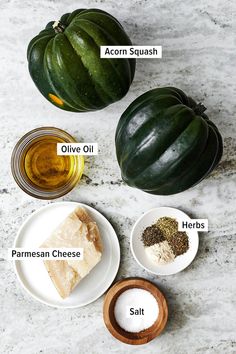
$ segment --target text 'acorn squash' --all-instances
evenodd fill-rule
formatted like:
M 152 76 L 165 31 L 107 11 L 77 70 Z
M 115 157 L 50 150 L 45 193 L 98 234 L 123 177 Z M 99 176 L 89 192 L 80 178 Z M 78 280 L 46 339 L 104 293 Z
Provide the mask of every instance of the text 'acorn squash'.
M 49 22 L 44 30 L 31 40 L 28 47 L 27 55 L 30 73 L 33 80 L 40 92 L 52 103 L 59 108 L 70 111 L 79 112 L 83 112 L 97 110 L 103 108 L 112 103 L 121 99 L 128 91 L 133 79 L 135 70 L 135 60 L 122 58 L 116 59 L 100 59 L 100 45 L 131 45 L 131 42 L 120 23 L 113 17 L 109 14 L 98 9 L 80 9 L 70 13 L 64 14 L 59 21 L 53 22 Z
M 151 90 L 137 98 L 123 113 L 118 124 L 116 134 L 116 150 L 118 162 L 121 169 L 123 180 L 129 185 L 140 189 L 146 192 L 159 195 L 168 195 L 178 193 L 187 189 L 198 183 L 212 171 L 221 159 L 223 149 L 222 138 L 217 128 L 204 113 L 205 109 L 204 105 L 198 104 L 179 89 L 172 87 L 165 87 Z

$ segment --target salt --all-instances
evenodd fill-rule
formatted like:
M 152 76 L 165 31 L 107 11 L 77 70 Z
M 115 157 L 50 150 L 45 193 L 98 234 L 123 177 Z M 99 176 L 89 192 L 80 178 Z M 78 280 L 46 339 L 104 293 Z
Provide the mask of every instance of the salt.
M 148 291 L 143 289 L 138 288 L 134 288 L 125 291 L 117 298 L 114 309 L 114 313 L 116 321 L 120 327 L 128 332 L 140 332 L 152 326 L 158 317 L 159 311 L 159 307 L 157 302 L 154 296 Z M 139 309 L 143 309 L 143 315 L 130 315 L 130 309 L 132 308 L 137 310 Z

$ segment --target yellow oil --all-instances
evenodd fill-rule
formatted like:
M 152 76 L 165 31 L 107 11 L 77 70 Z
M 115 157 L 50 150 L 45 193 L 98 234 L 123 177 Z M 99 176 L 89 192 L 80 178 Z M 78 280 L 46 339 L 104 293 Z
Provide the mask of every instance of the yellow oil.
M 51 191 L 61 187 L 67 184 L 71 178 L 74 172 L 76 164 L 76 160 L 77 156 L 61 156 L 57 155 L 57 143 L 61 143 L 66 142 L 59 137 L 46 135 L 38 138 L 38 139 L 33 141 L 32 146 L 31 144 L 25 154 L 24 161 L 24 168 L 26 175 L 32 184 L 43 190 Z

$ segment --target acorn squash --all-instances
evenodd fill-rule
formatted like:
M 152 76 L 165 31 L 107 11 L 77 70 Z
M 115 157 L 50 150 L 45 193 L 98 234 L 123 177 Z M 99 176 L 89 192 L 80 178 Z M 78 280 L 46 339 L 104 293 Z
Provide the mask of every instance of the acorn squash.
M 202 104 L 198 104 L 179 89 L 172 87 L 164 87 L 151 90 L 138 97 L 123 113 L 118 124 L 115 137 L 117 158 L 121 171 L 123 180 L 130 186 L 138 188 L 146 192 L 159 195 L 170 195 L 186 190 L 198 183 L 210 173 L 216 166 L 221 158 L 223 150 L 222 138 L 217 128 L 204 113 L 205 108 Z
M 120 23 L 111 15 L 99 9 L 80 9 L 70 13 L 64 14 L 59 21 L 53 21 L 48 23 L 45 29 L 32 39 L 28 46 L 27 54 L 29 70 L 31 76 L 36 86 L 46 99 L 59 108 L 70 111 L 79 112 L 86 112 L 101 109 L 112 103 L 121 99 L 128 91 L 133 79 L 135 70 L 135 59 L 100 59 L 100 45 L 131 45 L 131 42 Z

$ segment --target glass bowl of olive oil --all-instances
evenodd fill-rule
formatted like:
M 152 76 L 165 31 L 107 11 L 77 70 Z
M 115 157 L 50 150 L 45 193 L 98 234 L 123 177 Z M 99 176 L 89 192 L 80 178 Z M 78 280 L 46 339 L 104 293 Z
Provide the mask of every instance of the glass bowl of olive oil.
M 52 127 L 42 127 L 33 130 L 24 135 L 17 143 L 12 153 L 11 162 L 11 167 L 13 176 L 16 182 L 23 191 L 32 196 L 41 199 L 54 199 L 63 196 L 73 189 L 80 180 L 84 169 L 84 157 L 76 155 L 57 155 L 57 143 L 75 143 L 76 141 L 70 134 L 60 129 Z

